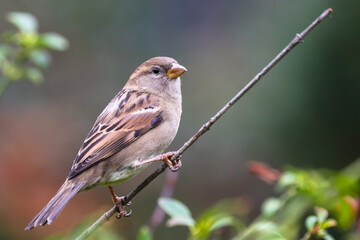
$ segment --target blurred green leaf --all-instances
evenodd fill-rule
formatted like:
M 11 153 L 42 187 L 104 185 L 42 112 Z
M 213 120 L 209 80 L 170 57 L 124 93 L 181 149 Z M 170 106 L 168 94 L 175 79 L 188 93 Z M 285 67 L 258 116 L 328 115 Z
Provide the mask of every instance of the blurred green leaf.
M 270 240 L 268 239 L 275 240 L 285 240 L 286 238 L 280 233 L 279 228 L 274 222 L 268 221 L 259 221 L 251 225 L 242 233 L 237 237 L 234 239 L 245 240 L 249 239 L 254 240 Z
M 311 193 L 309 194 L 315 193 L 319 193 L 319 188 L 321 188 L 323 182 L 324 182 L 320 174 L 320 173 L 314 171 L 308 172 L 310 171 L 301 170 L 296 173 L 296 185 L 299 191 L 303 193 Z
M 319 207 L 315 207 L 315 213 L 317 217 L 319 224 L 320 224 L 324 223 L 328 216 L 328 211 L 326 209 Z
M 194 239 L 207 239 L 210 234 L 215 230 L 224 227 L 232 226 L 236 229 L 239 229 L 239 221 L 235 218 L 226 214 L 223 214 L 219 213 L 221 214 L 211 215 L 207 215 L 204 217 L 200 218 L 197 222 L 192 232 Z
M 278 228 L 277 226 L 274 222 L 266 221 L 262 221 L 260 222 L 255 225 L 257 230 L 257 231 L 272 232 L 276 230 L 276 232 Z
M 153 239 L 152 234 L 149 228 L 150 227 L 145 226 L 142 226 L 139 231 L 136 239 L 139 240 L 151 240 Z
M 38 85 L 42 83 L 43 81 L 43 76 L 40 70 L 39 70 L 35 68 L 28 68 L 25 73 L 26 76 L 29 80 L 31 82 L 35 85 Z
M 338 204 L 335 208 L 334 211 L 335 217 L 340 228 L 344 229 L 346 230 L 350 228 L 356 219 L 357 213 L 357 212 L 346 198 L 344 198 L 340 200 Z
M 47 51 L 43 50 L 34 50 L 29 54 L 29 58 L 35 65 L 44 69 L 48 67 L 50 63 L 51 59 L 51 57 L 49 53 Z
M 331 227 L 335 227 L 337 224 L 336 220 L 332 219 L 329 219 L 323 223 L 321 227 L 324 229 L 331 228 Z
M 334 177 L 333 181 L 334 181 L 333 187 L 337 187 L 336 188 L 338 191 L 339 197 L 347 196 L 348 195 L 352 196 L 359 193 L 360 191 L 360 189 L 359 178 L 354 176 L 353 174 L 344 174 L 343 171 L 342 171 Z
M 10 23 L 20 30 L 25 32 L 32 33 L 37 31 L 38 23 L 35 17 L 31 14 L 23 12 L 12 12 L 8 14 L 7 18 Z
M 40 36 L 39 43 L 40 46 L 54 50 L 62 51 L 66 50 L 69 46 L 69 43 L 67 39 L 61 35 L 57 33 L 45 33 Z
M 308 231 L 311 231 L 318 221 L 318 218 L 316 216 L 312 215 L 310 216 L 308 216 L 305 221 L 305 225 Z
M 186 224 L 188 226 L 194 226 L 195 222 L 191 215 L 190 211 L 184 204 L 177 200 L 168 198 L 160 198 L 158 201 L 159 206 L 167 213 L 170 217 L 175 219 L 173 223 L 183 223 L 182 225 Z
M 211 231 L 213 231 L 220 228 L 228 226 L 233 226 L 234 220 L 234 218 L 230 216 L 218 216 L 215 221 L 209 229 Z
M 283 203 L 280 199 L 276 198 L 270 198 L 266 199 L 262 206 L 262 210 L 263 214 L 267 217 L 271 217 L 272 216 L 282 207 Z
M 245 225 L 240 219 L 234 217 L 233 215 L 243 215 L 249 211 L 248 204 L 244 199 L 240 198 L 230 198 L 221 200 L 213 206 L 205 211 L 201 216 L 197 219 L 195 227 L 192 232 L 194 239 L 207 239 L 210 234 L 215 230 L 223 227 L 230 226 L 236 229 L 238 232 L 244 229 Z
M 278 186 L 279 185 L 281 189 L 288 187 L 295 184 L 296 182 L 296 174 L 292 172 L 287 171 L 282 174 L 278 182 Z
M 5 60 L 2 64 L 2 71 L 3 75 L 7 77 L 9 79 L 13 81 L 16 81 L 23 77 L 23 72 L 22 68 L 18 67 L 16 64 L 9 62 Z
M 167 226 L 171 227 L 178 226 L 184 226 L 193 227 L 195 224 L 194 220 L 190 218 L 186 217 L 171 217 L 167 222 Z
M 334 240 L 336 239 L 329 234 L 327 234 L 324 236 L 324 240 Z
M 23 33 L 17 34 L 16 37 L 17 42 L 22 46 L 27 47 L 25 48 L 31 49 L 36 48 L 39 42 L 39 35 L 36 33 L 29 33 L 25 32 Z
M 336 221 L 333 219 L 327 219 L 328 215 L 328 211 L 324 208 L 318 207 L 314 208 L 316 216 L 310 216 L 306 218 L 305 224 L 308 231 L 307 232 L 303 238 L 303 239 L 307 240 L 315 238 L 318 239 L 332 239 L 332 236 L 328 234 L 327 230 L 325 229 L 336 226 Z

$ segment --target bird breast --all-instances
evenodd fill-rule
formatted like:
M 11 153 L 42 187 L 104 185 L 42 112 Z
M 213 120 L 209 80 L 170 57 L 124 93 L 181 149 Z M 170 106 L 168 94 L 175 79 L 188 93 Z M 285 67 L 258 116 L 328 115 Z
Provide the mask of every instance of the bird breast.
M 125 148 L 108 159 L 103 167 L 105 172 L 99 184 L 108 185 L 114 185 L 123 182 L 136 175 L 149 165 L 147 164 L 138 166 L 142 161 L 158 155 L 164 152 L 176 136 L 180 122 L 181 114 L 181 99 L 177 99 L 164 104 L 163 115 L 164 113 L 164 119 L 160 125 L 146 133 L 136 141 L 132 143 L 130 147 Z M 175 112 L 174 109 L 178 109 Z

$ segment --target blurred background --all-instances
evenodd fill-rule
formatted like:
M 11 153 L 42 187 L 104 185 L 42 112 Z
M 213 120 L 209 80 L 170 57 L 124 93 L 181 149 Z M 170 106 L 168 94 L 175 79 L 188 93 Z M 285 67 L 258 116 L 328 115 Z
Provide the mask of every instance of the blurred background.
M 95 219 L 113 205 L 107 188 L 99 188 L 77 195 L 52 225 L 27 232 L 22 231 L 26 225 L 51 198 L 64 181 L 79 148 L 96 118 L 109 101 L 123 86 L 136 67 L 149 58 L 156 56 L 171 56 L 189 70 L 182 78 L 183 104 L 183 116 L 178 135 L 168 150 L 176 150 L 231 98 L 285 46 L 297 33 L 301 31 L 325 9 L 331 6 L 334 10 L 332 17 L 324 22 L 281 62 L 256 86 L 183 155 L 183 164 L 175 191 L 174 197 L 187 204 L 195 215 L 222 198 L 242 197 L 248 200 L 248 215 L 255 217 L 264 198 L 274 194 L 273 189 L 248 172 L 247 167 L 250 160 L 262 161 L 279 168 L 289 165 L 300 167 L 340 169 L 359 157 L 360 121 L 359 41 L 360 27 L 359 1 L 264 1 L 259 0 L 197 1 L 188 0 L 178 1 L 77 1 L 61 0 L 48 1 L 2 0 L 0 4 L 0 32 L 13 28 L 4 19 L 9 11 L 24 11 L 34 14 L 38 19 L 41 32 L 54 31 L 66 36 L 71 45 L 67 52 L 54 53 L 52 66 L 45 74 L 45 82 L 38 88 L 27 82 L 14 83 L 0 100 L 0 239 L 37 239 L 69 231 L 80 222 L 88 218 Z M 147 223 L 154 209 L 164 181 L 164 173 L 133 200 L 133 217 L 120 220 L 112 219 L 105 225 L 114 229 L 127 239 L 133 239 L 140 226 Z M 155 164 L 130 181 L 115 188 L 119 195 L 128 193 L 156 168 Z M 188 234 L 181 228 L 167 229 L 158 232 L 155 239 L 185 239 Z

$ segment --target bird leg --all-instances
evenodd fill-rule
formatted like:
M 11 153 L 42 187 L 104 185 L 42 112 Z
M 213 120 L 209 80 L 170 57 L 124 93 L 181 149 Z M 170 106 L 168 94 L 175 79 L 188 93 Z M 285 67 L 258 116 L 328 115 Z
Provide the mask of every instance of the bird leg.
M 126 199 L 127 198 L 123 196 L 119 197 L 115 194 L 112 186 L 110 186 L 108 187 L 112 196 L 113 201 L 117 208 L 118 213 L 116 217 L 118 219 L 120 219 L 123 215 L 124 217 L 128 217 L 132 214 L 132 210 L 130 208 L 130 212 L 127 212 L 124 207 L 125 205 L 130 207 L 131 203 L 130 201 L 125 204 L 124 202 Z
M 181 163 L 182 156 L 183 155 L 181 155 L 172 161 L 171 159 L 175 154 L 175 152 L 169 152 L 161 155 L 163 159 L 162 160 L 168 167 L 172 172 L 175 172 L 179 170 L 182 166 L 182 161 Z
M 156 157 L 145 160 L 140 162 L 137 166 L 138 166 L 154 162 L 158 161 L 162 161 L 168 166 L 170 170 L 174 172 L 178 171 L 181 167 L 182 165 L 181 160 L 182 156 L 181 155 L 174 160 L 172 162 L 171 158 L 175 155 L 175 152 L 167 152 L 169 153 L 162 154 Z

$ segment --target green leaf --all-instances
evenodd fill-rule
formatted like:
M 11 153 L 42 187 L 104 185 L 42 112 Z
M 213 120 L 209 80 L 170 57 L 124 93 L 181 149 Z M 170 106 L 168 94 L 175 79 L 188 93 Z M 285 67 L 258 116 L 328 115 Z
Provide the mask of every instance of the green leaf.
M 335 227 L 337 224 L 336 220 L 334 219 L 328 219 L 327 221 L 323 223 L 321 227 L 324 229 L 331 228 L 331 227 Z
M 274 222 L 264 221 L 265 222 L 260 222 L 256 224 L 255 225 L 255 229 L 260 232 L 276 232 L 278 231 L 278 227 L 277 226 Z
M 20 80 L 23 76 L 24 73 L 22 68 L 21 68 L 15 64 L 10 62 L 5 59 L 5 60 L 2 61 L 2 65 L 1 68 L 3 74 L 9 79 L 13 81 L 15 81 Z
M 270 217 L 272 216 L 282 207 L 283 203 L 280 199 L 274 198 L 269 198 L 263 203 L 262 207 L 262 211 L 266 217 Z
M 43 76 L 40 70 L 39 70 L 35 68 L 28 68 L 26 71 L 25 76 L 26 74 L 26 76 L 29 80 L 31 82 L 35 85 L 38 85 L 42 83 L 43 81 Z
M 12 12 L 8 14 L 7 19 L 8 21 L 20 30 L 26 32 L 32 33 L 37 31 L 38 23 L 35 17 L 31 14 L 23 12 Z
M 191 213 L 189 209 L 181 202 L 177 200 L 169 198 L 165 198 L 163 197 L 158 200 L 158 202 L 159 206 L 169 215 L 172 217 L 191 217 Z
M 212 225 L 209 230 L 212 231 L 213 231 L 220 228 L 228 226 L 232 226 L 234 222 L 234 218 L 230 216 L 218 216 L 215 221 Z
M 324 240 L 334 240 L 336 239 L 329 234 L 327 234 L 324 236 Z
M 337 205 L 334 210 L 335 217 L 337 220 L 338 226 L 342 229 L 346 230 L 350 228 L 356 220 L 357 212 L 349 202 L 349 201 L 346 200 L 346 198 L 342 198 Z
M 313 215 L 312 215 L 308 217 L 307 216 L 305 223 L 305 227 L 306 225 L 307 230 L 311 231 L 315 225 L 318 221 L 317 217 Z
M 195 222 L 191 215 L 190 211 L 184 204 L 177 200 L 168 198 L 160 198 L 158 201 L 159 206 L 167 213 L 170 217 L 176 219 L 172 221 L 174 221 L 180 223 L 186 223 L 187 226 L 194 226 Z
M 278 182 L 279 187 L 282 189 L 290 186 L 295 184 L 296 183 L 297 175 L 295 173 L 291 172 L 284 172 L 281 176 L 281 177 Z
M 40 46 L 50 49 L 54 50 L 63 51 L 65 50 L 69 47 L 69 43 L 67 39 L 61 35 L 57 33 L 46 33 L 41 35 L 39 40 L 40 42 Z
M 264 220 L 259 220 L 261 221 L 256 221 L 252 224 L 235 238 L 233 239 L 246 240 L 244 239 L 263 240 L 270 240 L 268 239 L 275 240 L 284 240 L 288 238 L 283 237 L 281 233 L 280 232 L 279 227 L 275 222 Z
M 173 217 L 175 218 L 171 218 L 167 221 L 167 225 L 168 227 L 179 226 L 184 226 L 193 227 L 195 224 L 194 220 L 192 218 L 184 217 Z
M 29 55 L 29 59 L 37 66 L 43 68 L 43 69 L 48 67 L 50 63 L 51 59 L 50 55 L 47 51 L 43 50 L 32 50 Z
M 24 46 L 29 49 L 32 49 L 37 47 L 39 42 L 39 36 L 37 33 L 33 33 L 23 32 L 16 35 L 16 39 L 15 43 Z
M 321 224 L 325 222 L 328 216 L 328 211 L 326 209 L 318 207 L 315 207 L 315 212 L 318 219 L 318 222 Z
M 142 226 L 139 231 L 136 239 L 139 240 L 151 240 L 153 239 L 152 234 L 149 228 L 150 227 L 145 226 Z

